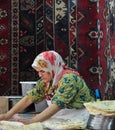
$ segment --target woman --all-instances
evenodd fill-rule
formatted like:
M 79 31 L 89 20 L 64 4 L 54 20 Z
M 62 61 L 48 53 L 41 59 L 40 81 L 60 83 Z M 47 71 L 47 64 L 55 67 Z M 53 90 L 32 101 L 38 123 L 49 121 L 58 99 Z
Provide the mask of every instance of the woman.
M 13 115 L 23 110 L 27 107 L 34 102 L 35 103 L 39 102 L 43 100 L 44 100 L 45 97 L 47 101 L 49 106 L 42 112 L 34 117 L 30 120 L 19 120 L 26 124 L 32 123 L 35 122 L 41 122 L 46 120 L 53 116 L 58 115 L 58 111 L 64 110 L 68 112 L 65 112 L 65 118 L 67 113 L 71 114 L 71 112 L 75 113 L 78 110 L 82 110 L 84 107 L 83 103 L 86 102 L 94 101 L 94 97 L 91 95 L 90 91 L 82 77 L 80 76 L 78 72 L 66 66 L 65 65 L 62 59 L 62 58 L 57 52 L 53 51 L 45 51 L 47 52 L 40 53 L 35 59 L 32 65 L 32 66 L 37 72 L 40 78 L 37 82 L 36 87 L 26 93 L 28 94 L 20 100 L 14 107 L 5 114 L 0 115 L 0 120 L 6 120 L 10 119 Z M 68 110 L 73 110 L 69 112 Z M 64 111 L 60 114 L 64 113 Z

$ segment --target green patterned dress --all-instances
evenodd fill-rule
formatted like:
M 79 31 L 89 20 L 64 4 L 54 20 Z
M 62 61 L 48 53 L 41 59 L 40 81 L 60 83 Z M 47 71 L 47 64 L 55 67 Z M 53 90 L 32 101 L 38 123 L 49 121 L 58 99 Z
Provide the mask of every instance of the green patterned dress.
M 58 86 L 56 87 L 50 86 L 52 85 L 47 86 L 43 83 L 42 79 L 39 79 L 37 82 L 37 83 L 33 89 L 27 92 L 28 96 L 32 99 L 34 103 L 37 103 L 41 101 L 46 98 L 46 100 L 51 100 L 52 103 L 56 104 L 62 108 L 66 108 L 70 109 L 74 108 L 79 109 L 84 108 L 84 107 L 83 103 L 88 102 L 94 101 L 95 99 L 85 82 L 81 77 L 76 75 L 76 74 L 71 73 L 67 73 L 62 76 L 58 83 Z

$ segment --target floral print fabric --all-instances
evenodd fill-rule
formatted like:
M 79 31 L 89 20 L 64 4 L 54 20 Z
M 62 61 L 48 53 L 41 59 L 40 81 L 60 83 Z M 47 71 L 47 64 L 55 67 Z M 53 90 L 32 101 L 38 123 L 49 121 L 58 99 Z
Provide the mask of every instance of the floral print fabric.
M 94 97 L 91 94 L 91 93 L 83 79 L 79 76 L 76 75 L 72 73 L 70 73 L 63 75 L 63 76 L 59 82 L 58 86 L 59 86 L 55 94 L 52 99 L 52 103 L 54 103 L 61 107 L 62 108 L 77 108 L 77 109 L 85 107 L 83 105 L 84 102 L 94 101 Z
M 56 52 L 52 50 L 53 51 L 46 51 L 39 54 L 35 59 L 32 65 L 33 68 L 35 68 L 35 67 L 50 73 L 51 74 L 53 83 L 52 84 L 53 86 L 57 86 L 57 84 L 58 78 L 60 74 L 63 70 L 63 67 L 65 64 L 61 56 Z

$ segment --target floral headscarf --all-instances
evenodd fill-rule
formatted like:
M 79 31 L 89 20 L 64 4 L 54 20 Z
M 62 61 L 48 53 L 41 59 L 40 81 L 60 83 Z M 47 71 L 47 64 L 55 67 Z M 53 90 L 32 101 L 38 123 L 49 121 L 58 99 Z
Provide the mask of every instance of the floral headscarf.
M 41 53 L 37 56 L 36 57 L 32 65 L 33 68 L 38 68 L 47 72 L 50 72 L 52 79 L 53 82 L 52 85 L 55 86 L 58 84 L 58 79 L 60 75 L 64 69 L 63 67 L 65 64 L 61 56 L 56 52 L 52 50 L 50 51 L 46 51 Z

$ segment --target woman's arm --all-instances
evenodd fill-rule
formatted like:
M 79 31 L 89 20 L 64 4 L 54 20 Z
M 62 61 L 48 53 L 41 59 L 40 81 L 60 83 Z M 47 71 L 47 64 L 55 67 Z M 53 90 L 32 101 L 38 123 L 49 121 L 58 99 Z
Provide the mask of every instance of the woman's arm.
M 17 119 L 17 121 L 19 121 L 25 124 L 28 124 L 38 122 L 42 122 L 48 119 L 60 110 L 61 108 L 55 104 L 51 104 L 51 105 L 44 110 L 44 111 L 39 114 L 38 114 L 34 117 L 31 119 Z
M 31 99 L 30 100 L 29 96 L 26 96 L 24 97 L 16 104 L 10 109 L 7 113 L 3 114 L 0 115 L 0 120 L 6 120 L 10 119 L 13 115 L 23 110 L 29 106 L 29 105 L 33 103 Z
M 31 120 L 33 124 L 33 122 L 40 122 L 44 121 L 48 119 L 56 113 L 61 109 L 58 105 L 54 104 L 51 104 L 51 105 L 44 110 L 44 111 L 37 115 Z

